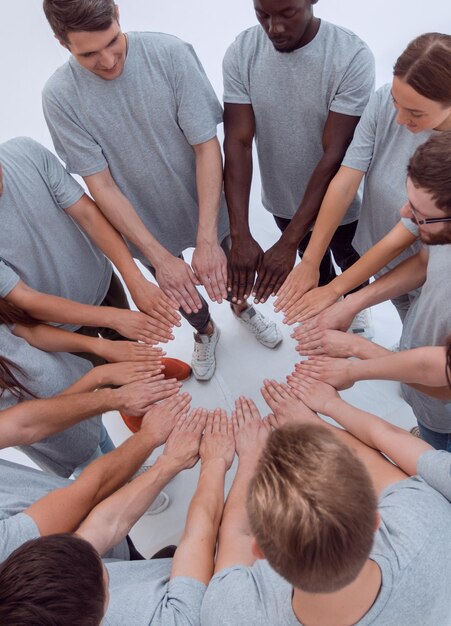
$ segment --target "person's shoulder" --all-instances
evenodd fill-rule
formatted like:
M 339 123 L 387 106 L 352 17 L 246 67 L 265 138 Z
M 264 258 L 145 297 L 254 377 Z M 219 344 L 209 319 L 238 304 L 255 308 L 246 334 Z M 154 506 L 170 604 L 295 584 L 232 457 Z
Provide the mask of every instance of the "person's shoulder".
M 24 159 L 34 161 L 41 160 L 51 154 L 49 150 L 37 141 L 27 136 L 18 136 L 7 141 L 0 146 L 2 153 L 16 157 L 23 157 Z
M 238 34 L 234 40 L 229 46 L 228 51 L 236 50 L 238 54 L 246 54 L 252 53 L 259 49 L 262 42 L 267 37 L 260 25 L 256 25 L 245 30 Z
M 340 25 L 334 24 L 325 20 L 321 20 L 321 29 L 326 33 L 328 38 L 332 36 L 344 42 L 347 46 L 351 46 L 354 48 L 360 48 L 370 50 L 368 45 L 355 33 L 349 29 Z
M 176 36 L 167 33 L 148 31 L 134 31 L 127 34 L 135 42 L 151 50 L 169 54 L 184 51 L 182 50 L 192 49 L 192 45 Z
M 59 67 L 55 71 L 47 80 L 42 91 L 43 99 L 53 93 L 62 91 L 61 90 L 62 85 L 67 89 L 67 84 L 72 74 L 71 65 L 71 61 L 70 59 Z

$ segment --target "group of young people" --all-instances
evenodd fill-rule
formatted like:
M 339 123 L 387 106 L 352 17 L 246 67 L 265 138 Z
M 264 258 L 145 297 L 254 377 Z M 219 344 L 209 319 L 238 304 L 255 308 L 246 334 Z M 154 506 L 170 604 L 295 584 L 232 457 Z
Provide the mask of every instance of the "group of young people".
M 446 537 L 451 519 L 451 320 L 446 303 L 451 292 L 451 92 L 451 34 L 429 33 L 415 38 L 395 61 L 393 83 L 374 90 L 374 59 L 368 47 L 356 34 L 314 16 L 315 0 L 253 0 L 258 24 L 237 36 L 224 57 L 224 112 L 192 47 L 173 36 L 147 32 L 122 33 L 115 0 L 44 0 L 44 11 L 54 34 L 71 55 L 43 87 L 43 109 L 58 158 L 31 138 L 14 138 L 0 145 L 0 447 L 19 446 L 43 471 L 0 460 L 0 622 L 11 625 L 253 625 L 450 624 L 451 549 Z M 265 379 L 261 392 L 270 412 L 263 418 L 250 397 L 237 398 L 234 413 L 192 407 L 181 383 L 190 373 L 204 382 L 214 375 L 219 334 L 199 285 L 213 302 L 224 303 L 262 345 L 274 349 L 282 340 L 281 330 L 256 307 L 272 295 L 287 324 L 300 323 L 293 332 L 303 359 L 284 383 Z M 169 505 L 163 488 L 179 473 L 200 461 L 200 473 L 180 542 L 144 560 L 127 533 L 146 511 L 158 513 Z M 336 391 L 370 378 L 397 380 L 419 423 L 414 435 L 344 402 Z M 252 234 L 248 216 L 255 140 L 261 176 L 263 205 L 273 216 L 281 238 L 265 252 Z M 370 342 L 370 305 L 391 299 L 404 326 L 397 352 Z M 168 357 L 157 344 L 173 340 L 182 315 L 195 329 L 192 366 Z M 103 412 L 114 410 L 140 418 L 140 428 L 116 449 L 102 421 Z M 224 502 L 225 476 L 237 454 L 238 464 L 231 490 Z M 224 120 L 224 163 L 215 133 Z M 157 284 L 145 279 L 134 259 L 148 267 Z M 165 445 L 153 466 L 143 466 L 150 453 Z M 138 310 L 132 311 L 118 272 Z M 194 248 L 191 265 L 183 259 L 184 250 Z M 83 177 L 89 196 L 71 175 Z M 323 420 L 319 414 L 331 417 L 340 427 Z

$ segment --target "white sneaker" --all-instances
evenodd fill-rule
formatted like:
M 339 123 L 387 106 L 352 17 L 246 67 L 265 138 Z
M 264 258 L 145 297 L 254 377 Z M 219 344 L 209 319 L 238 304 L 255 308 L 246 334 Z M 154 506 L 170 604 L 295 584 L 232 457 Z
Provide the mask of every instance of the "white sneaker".
M 205 334 L 193 333 L 195 342 L 194 345 L 194 349 L 192 357 L 191 366 L 194 375 L 197 380 L 206 381 L 211 379 L 215 371 L 216 366 L 215 355 L 215 351 L 220 335 L 220 330 L 212 320 L 213 330 L 214 328 L 212 335 Z
M 282 342 L 283 338 L 282 334 L 275 322 L 268 319 L 255 309 L 254 305 L 251 305 L 238 315 L 235 312 L 231 306 L 234 315 L 250 332 L 254 334 L 257 340 L 266 347 L 270 348 L 274 348 Z
M 355 316 L 348 331 L 353 333 L 364 337 L 371 340 L 374 336 L 374 330 L 372 322 L 371 313 L 369 308 L 361 311 Z
M 155 515 L 160 513 L 167 509 L 170 503 L 170 499 L 167 493 L 163 491 L 161 491 L 144 514 L 147 515 Z M 149 469 L 153 466 L 150 464 L 144 464 L 136 472 L 131 479 L 131 481 L 145 473 Z

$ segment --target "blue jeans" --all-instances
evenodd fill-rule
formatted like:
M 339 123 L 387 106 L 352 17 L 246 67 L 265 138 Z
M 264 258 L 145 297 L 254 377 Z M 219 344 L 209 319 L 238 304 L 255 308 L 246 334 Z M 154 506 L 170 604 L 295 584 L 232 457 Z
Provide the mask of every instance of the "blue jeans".
M 88 460 L 78 466 L 74 471 L 72 475 L 74 478 L 78 477 L 81 473 L 91 462 L 100 457 L 116 449 L 114 444 L 109 435 L 107 430 L 102 422 L 101 426 L 100 439 L 99 444 L 94 452 Z
M 428 443 L 438 450 L 445 450 L 451 453 L 451 433 L 442 433 L 430 430 L 420 423 L 418 422 L 419 429 L 421 438 Z

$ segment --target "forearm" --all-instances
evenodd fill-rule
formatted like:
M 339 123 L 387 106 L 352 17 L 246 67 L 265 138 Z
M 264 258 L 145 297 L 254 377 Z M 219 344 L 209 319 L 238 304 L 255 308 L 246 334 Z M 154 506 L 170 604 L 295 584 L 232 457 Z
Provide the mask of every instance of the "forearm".
M 177 465 L 162 461 L 160 457 L 153 466 L 142 475 L 124 486 L 97 505 L 81 525 L 77 532 L 94 546 L 98 551 L 102 555 L 120 542 L 128 533 L 131 528 L 145 512 L 159 493 L 178 472 Z M 144 444 L 144 459 L 139 449 L 136 451 L 136 442 L 133 442 L 133 454 L 140 454 L 140 465 L 149 453 L 149 446 Z M 134 461 L 133 471 L 139 467 Z M 128 471 L 127 475 L 128 479 L 132 472 Z M 115 459 L 114 464 L 118 464 L 119 460 Z M 114 491 L 107 487 L 109 493 Z M 129 469 L 130 471 L 130 461 L 128 461 Z
M 224 459 L 215 459 L 208 461 L 202 462 L 198 485 L 189 507 L 184 531 L 173 561 L 171 577 L 182 576 L 192 577 L 207 584 L 213 575 L 215 546 L 224 505 L 224 485 L 227 468 Z
M 307 261 L 313 265 L 319 266 L 324 255 L 336 230 L 344 217 L 349 206 L 355 197 L 357 193 L 359 185 L 365 173 L 363 172 L 342 166 L 331 182 L 325 195 L 318 214 L 315 223 L 309 243 L 303 256 L 303 262 Z
M 426 277 L 427 264 L 420 253 L 403 262 L 398 266 L 364 288 L 346 297 L 345 301 L 347 309 L 348 308 L 356 313 L 366 308 L 407 293 L 423 285 Z
M 221 194 L 223 183 L 222 158 L 218 141 L 216 137 L 205 143 L 194 146 L 196 161 L 196 182 L 198 198 L 199 212 L 199 218 L 197 238 L 197 245 L 204 243 L 217 243 L 218 239 L 218 220 Z
M 112 178 L 107 180 L 103 176 L 95 175 L 84 179 L 99 208 L 110 223 L 128 240 L 134 244 L 151 263 L 154 268 L 169 254 L 165 249 L 148 230 L 129 201 L 115 184 Z
M 101 307 L 83 304 L 57 296 L 47 294 L 36 291 L 22 284 L 14 289 L 8 295 L 7 300 L 25 311 L 34 318 L 41 321 L 82 326 L 100 326 L 111 327 L 112 323 L 112 315 L 116 309 L 109 307 Z
M 330 284 L 337 296 L 337 298 L 348 293 L 354 289 L 384 268 L 387 264 L 398 256 L 411 245 L 413 244 L 416 239 L 400 222 L 388 234 L 367 252 L 355 263 L 347 270 L 333 280 Z
M 326 408 L 326 414 L 334 419 L 350 433 L 359 440 L 374 449 L 381 452 L 389 458 L 404 471 L 409 475 L 415 474 L 417 462 L 422 453 L 432 448 L 427 443 L 418 438 L 414 437 L 408 432 L 376 416 L 361 410 L 347 403 L 340 398 L 336 398 L 329 402 Z
M 42 399 L 22 402 L 15 406 L 1 412 L 0 422 L 2 433 L 1 447 L 5 447 L 21 445 L 29 445 L 70 427 L 79 422 L 107 411 L 117 409 L 120 404 L 120 396 L 117 390 L 104 389 L 95 393 L 85 393 L 67 396 L 60 395 L 49 399 Z
M 375 379 L 382 380 L 390 380 L 408 383 L 416 383 L 434 387 L 442 387 L 447 384 L 445 371 L 446 357 L 446 351 L 444 347 L 424 347 L 395 353 L 377 358 L 349 362 L 349 372 L 354 381 Z
M 238 239 L 243 236 L 248 238 L 251 234 L 249 224 L 249 201 L 253 170 L 252 151 L 252 143 L 249 145 L 243 145 L 238 141 L 225 138 L 225 152 L 224 187 L 229 214 L 231 233 L 232 239 Z
M 24 338 L 31 345 L 46 352 L 70 352 L 74 353 L 81 352 L 86 352 L 95 354 L 99 354 L 100 341 L 99 339 L 68 331 L 44 324 L 39 324 L 33 327 L 17 324 L 14 329 L 14 334 Z

